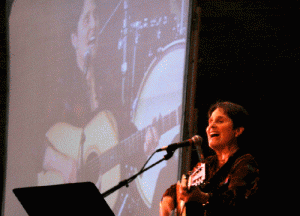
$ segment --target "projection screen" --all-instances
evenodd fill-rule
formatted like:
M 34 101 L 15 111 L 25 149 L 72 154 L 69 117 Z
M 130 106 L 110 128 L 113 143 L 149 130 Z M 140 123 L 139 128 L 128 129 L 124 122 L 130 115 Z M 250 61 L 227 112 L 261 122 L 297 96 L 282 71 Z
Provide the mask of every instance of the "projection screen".
M 4 216 L 27 215 L 11 190 L 15 188 L 92 181 L 102 193 L 137 173 L 152 153 L 158 148 L 181 140 L 184 108 L 185 76 L 189 12 L 189 0 L 46 0 L 16 0 L 13 4 L 9 20 L 9 36 L 10 66 L 7 158 Z M 116 215 L 158 215 L 159 203 L 163 193 L 169 186 L 177 181 L 180 156 L 178 149 L 171 159 L 163 162 L 144 173 L 127 186 L 104 198 Z M 163 157 L 166 152 L 159 152 L 148 162 L 149 166 Z

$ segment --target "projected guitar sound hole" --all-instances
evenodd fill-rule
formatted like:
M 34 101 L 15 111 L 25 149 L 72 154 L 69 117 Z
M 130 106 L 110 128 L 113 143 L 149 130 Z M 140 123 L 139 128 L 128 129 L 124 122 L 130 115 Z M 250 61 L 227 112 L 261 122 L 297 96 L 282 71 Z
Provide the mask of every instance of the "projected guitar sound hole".
M 86 181 L 90 181 L 94 183 L 96 183 L 99 177 L 100 169 L 100 160 L 98 156 L 94 151 L 93 153 L 89 154 L 86 161 L 83 172 L 84 173 L 83 180 Z

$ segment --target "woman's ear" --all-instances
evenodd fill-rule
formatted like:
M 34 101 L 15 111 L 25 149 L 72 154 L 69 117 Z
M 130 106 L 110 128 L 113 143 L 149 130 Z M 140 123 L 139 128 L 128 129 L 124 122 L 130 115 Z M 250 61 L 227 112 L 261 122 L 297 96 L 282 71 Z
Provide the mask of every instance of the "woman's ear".
M 244 127 L 239 127 L 235 129 L 235 137 L 236 137 L 240 136 L 243 132 L 244 131 Z

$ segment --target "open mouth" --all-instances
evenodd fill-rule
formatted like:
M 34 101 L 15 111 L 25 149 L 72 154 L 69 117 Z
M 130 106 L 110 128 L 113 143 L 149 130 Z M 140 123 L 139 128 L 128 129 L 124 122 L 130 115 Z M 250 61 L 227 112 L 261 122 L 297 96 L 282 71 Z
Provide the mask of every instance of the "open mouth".
M 218 137 L 220 135 L 218 134 L 211 134 L 210 136 L 211 138 Z

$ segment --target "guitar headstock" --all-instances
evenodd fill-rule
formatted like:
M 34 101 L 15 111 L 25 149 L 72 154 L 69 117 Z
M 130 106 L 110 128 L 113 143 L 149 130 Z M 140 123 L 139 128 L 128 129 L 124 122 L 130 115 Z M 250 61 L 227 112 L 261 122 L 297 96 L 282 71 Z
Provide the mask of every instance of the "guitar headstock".
M 190 174 L 188 186 L 190 187 L 193 186 L 198 186 L 202 184 L 203 182 L 204 184 L 205 176 L 205 163 L 199 163 L 193 172 Z

